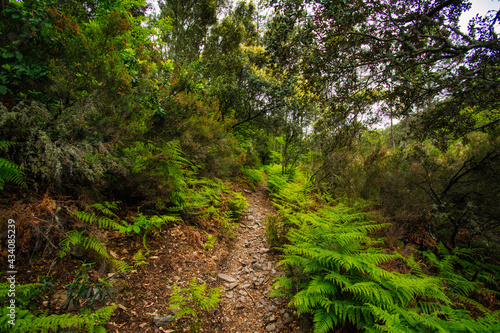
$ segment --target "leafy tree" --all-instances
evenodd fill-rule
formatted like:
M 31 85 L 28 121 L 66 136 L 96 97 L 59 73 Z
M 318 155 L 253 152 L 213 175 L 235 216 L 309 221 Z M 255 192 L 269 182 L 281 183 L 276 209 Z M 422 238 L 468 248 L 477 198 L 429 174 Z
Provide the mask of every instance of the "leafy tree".
M 188 63 L 197 59 L 205 42 L 207 33 L 210 26 L 216 23 L 217 19 L 217 10 L 221 3 L 219 0 L 204 0 L 200 1 L 194 0 L 185 1 L 179 0 L 165 0 L 159 2 L 161 12 L 159 18 L 170 18 L 173 29 L 164 34 L 163 39 L 168 47 L 168 57 L 177 62 Z

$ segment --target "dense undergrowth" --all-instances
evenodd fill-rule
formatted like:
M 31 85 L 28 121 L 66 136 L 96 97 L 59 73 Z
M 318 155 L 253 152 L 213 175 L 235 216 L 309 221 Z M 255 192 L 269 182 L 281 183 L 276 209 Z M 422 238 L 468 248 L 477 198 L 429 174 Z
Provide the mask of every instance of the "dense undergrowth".
M 374 332 L 494 332 L 500 328 L 500 315 L 497 297 L 499 289 L 498 281 L 495 277 L 499 274 L 497 266 L 485 267 L 474 261 L 475 250 L 456 248 L 449 252 L 442 244 L 436 254 L 430 250 L 419 251 L 410 244 L 392 251 L 387 249 L 383 238 L 374 236 L 375 232 L 388 225 L 368 220 L 370 215 L 359 208 L 351 208 L 341 203 L 318 196 L 306 175 L 299 171 L 285 177 L 278 170 L 279 166 L 273 164 L 267 168 L 269 174 L 268 187 L 280 217 L 268 217 L 267 226 L 271 241 L 281 239 L 284 243 L 279 249 L 283 254 L 283 262 L 287 271 L 287 277 L 277 278 L 275 295 L 286 295 L 290 300 L 290 306 L 296 308 L 299 314 L 309 314 L 314 320 L 314 332 L 328 332 L 336 328 L 351 326 L 360 331 Z

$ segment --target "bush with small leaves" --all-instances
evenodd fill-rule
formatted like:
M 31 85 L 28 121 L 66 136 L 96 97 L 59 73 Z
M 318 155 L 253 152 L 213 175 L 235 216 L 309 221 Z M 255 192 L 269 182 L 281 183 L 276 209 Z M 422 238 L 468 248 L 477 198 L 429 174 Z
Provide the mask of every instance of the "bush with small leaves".
M 98 278 L 98 281 L 92 281 L 89 274 L 93 264 L 82 262 L 82 266 L 77 270 L 75 278 L 71 283 L 67 285 L 67 297 L 64 307 L 65 305 L 66 310 L 71 302 L 76 308 L 80 308 L 94 310 L 97 304 L 104 305 L 107 299 L 114 299 L 111 283 L 110 285 L 106 278 Z

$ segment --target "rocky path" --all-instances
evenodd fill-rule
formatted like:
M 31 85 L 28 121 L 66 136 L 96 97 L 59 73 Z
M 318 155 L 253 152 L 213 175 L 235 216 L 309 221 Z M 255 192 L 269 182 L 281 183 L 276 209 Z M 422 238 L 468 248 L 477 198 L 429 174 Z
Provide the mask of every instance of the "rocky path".
M 278 264 L 279 258 L 269 249 L 265 232 L 265 222 L 266 216 L 274 211 L 264 188 L 260 185 L 255 193 L 247 190 L 241 190 L 251 205 L 243 218 L 237 231 L 236 242 L 226 263 L 218 276 L 224 283 L 225 290 L 222 294 L 220 306 L 220 318 L 223 322 L 223 332 L 241 333 L 246 332 L 292 332 L 296 330 L 296 319 L 291 311 L 286 306 L 286 300 L 269 296 L 274 282 L 273 278 L 283 273 Z

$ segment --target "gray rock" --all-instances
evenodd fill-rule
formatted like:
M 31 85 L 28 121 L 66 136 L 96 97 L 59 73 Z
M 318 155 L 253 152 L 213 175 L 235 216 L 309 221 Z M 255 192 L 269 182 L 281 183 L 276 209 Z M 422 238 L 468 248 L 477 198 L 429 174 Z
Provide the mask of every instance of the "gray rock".
M 255 262 L 256 263 L 252 263 L 254 264 L 252 265 L 254 269 L 259 271 L 263 270 L 263 266 L 259 263 Z
M 165 326 L 171 322 L 172 322 L 174 316 L 173 315 L 170 315 L 166 316 L 153 316 L 153 323 L 158 327 L 160 327 Z
M 243 270 L 245 273 L 250 274 L 248 273 L 253 273 L 254 271 L 254 269 L 253 269 L 248 266 L 246 266 Z
M 229 290 L 231 290 L 238 286 L 240 284 L 237 282 L 232 282 L 234 283 L 229 283 L 225 284 L 226 288 Z
M 276 326 L 275 324 L 271 324 L 266 327 L 266 332 L 271 332 L 276 330 Z
M 227 282 L 234 283 L 232 282 L 237 282 L 237 280 L 235 278 L 231 276 L 226 274 L 220 273 L 219 275 L 218 273 L 218 278 Z

